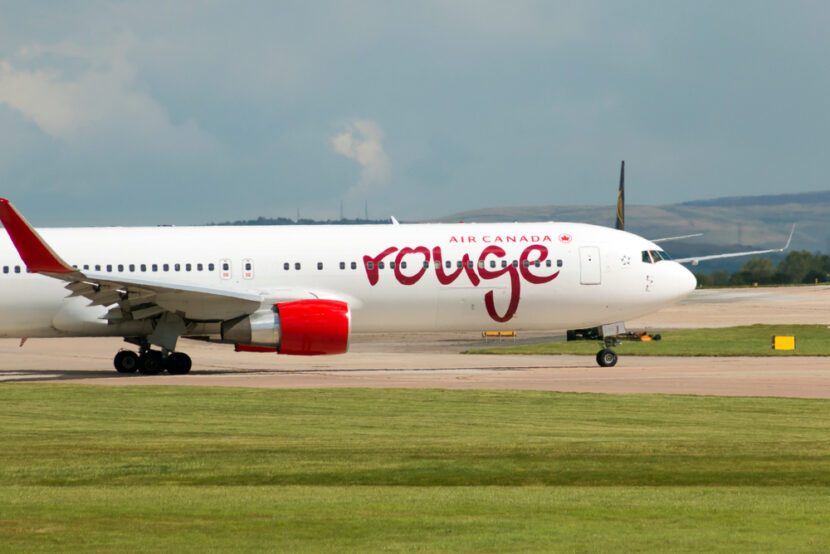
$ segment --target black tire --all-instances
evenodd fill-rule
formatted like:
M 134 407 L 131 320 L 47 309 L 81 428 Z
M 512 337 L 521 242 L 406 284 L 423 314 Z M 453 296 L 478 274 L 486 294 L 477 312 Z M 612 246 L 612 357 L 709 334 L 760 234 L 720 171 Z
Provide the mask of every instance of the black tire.
M 604 367 L 613 367 L 617 362 L 618 358 L 616 353 L 612 349 L 606 348 L 599 351 L 596 357 L 597 362 L 599 366 Z
M 192 363 L 190 358 L 187 354 L 179 352 L 174 352 L 169 355 L 165 363 L 165 366 L 168 372 L 172 375 L 181 375 L 189 373 Z
M 117 372 L 122 373 L 133 373 L 137 371 L 139 367 L 139 357 L 135 352 L 127 350 L 122 350 L 117 353 L 114 358 L 114 366 Z
M 660 334 L 656 334 L 652 336 L 652 339 L 656 341 L 660 341 L 662 338 Z
M 139 357 L 138 371 L 144 375 L 156 375 L 163 371 L 162 356 L 160 352 L 151 350 L 146 352 Z

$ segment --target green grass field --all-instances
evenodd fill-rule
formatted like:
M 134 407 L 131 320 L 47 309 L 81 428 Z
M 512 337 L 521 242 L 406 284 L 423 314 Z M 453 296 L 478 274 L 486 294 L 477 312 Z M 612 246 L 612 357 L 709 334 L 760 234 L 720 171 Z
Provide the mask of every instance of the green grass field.
M 653 356 L 830 356 L 830 328 L 824 325 L 753 325 L 724 328 L 714 328 L 659 332 L 663 340 L 650 342 L 622 341 L 621 345 L 613 347 L 619 355 Z M 599 341 L 573 341 L 475 349 L 465 352 L 471 354 L 576 354 L 595 355 L 601 347 Z M 772 350 L 772 335 L 795 335 L 796 341 L 796 350 Z
M 364 551 L 702 551 L 828 551 L 830 543 L 830 401 L 765 398 L 568 394 L 545 392 L 411 390 L 268 390 L 235 388 L 2 385 L 0 393 L 0 551 Z

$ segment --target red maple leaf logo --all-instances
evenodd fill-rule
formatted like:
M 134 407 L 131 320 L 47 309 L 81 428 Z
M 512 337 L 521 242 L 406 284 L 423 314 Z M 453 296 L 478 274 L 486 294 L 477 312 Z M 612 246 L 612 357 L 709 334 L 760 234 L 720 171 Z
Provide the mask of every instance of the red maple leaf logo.
M 558 238 L 560 242 L 565 243 L 570 243 L 573 239 L 571 235 L 566 233 L 562 233 L 564 234 L 560 234 Z

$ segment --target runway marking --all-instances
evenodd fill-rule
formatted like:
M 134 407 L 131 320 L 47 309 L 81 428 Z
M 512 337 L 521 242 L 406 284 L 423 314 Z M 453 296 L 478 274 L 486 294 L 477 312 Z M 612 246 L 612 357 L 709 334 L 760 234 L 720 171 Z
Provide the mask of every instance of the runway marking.
M 49 379 L 54 379 L 62 376 L 58 374 L 34 374 L 14 372 L 0 372 L 0 382 L 13 381 Z

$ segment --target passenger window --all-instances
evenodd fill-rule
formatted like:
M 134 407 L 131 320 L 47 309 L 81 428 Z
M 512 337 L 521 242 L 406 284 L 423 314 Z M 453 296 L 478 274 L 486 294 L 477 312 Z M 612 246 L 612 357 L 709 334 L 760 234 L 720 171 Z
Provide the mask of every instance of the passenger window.
M 448 259 L 445 263 L 445 267 L 448 269 L 450 269 L 452 266 L 452 262 L 449 260 Z
M 290 269 L 290 264 L 286 262 L 283 266 L 284 270 L 287 271 Z
M 393 261 L 392 260 L 389 264 L 390 269 L 394 269 L 395 267 L 395 262 Z
M 496 262 L 495 260 L 491 260 L 490 263 L 490 268 L 495 268 L 496 266 Z
M 323 264 L 322 262 L 318 262 L 317 264 L 317 268 L 318 270 L 322 270 L 323 268 Z
M 301 263 L 297 262 L 299 263 L 295 263 L 295 270 L 300 270 L 301 268 Z
M 459 268 L 463 267 L 462 261 L 457 261 L 457 263 L 456 267 Z
M 17 274 L 21 273 L 20 272 L 20 266 L 15 266 L 14 271 Z
M 525 259 L 525 260 L 522 261 L 522 264 L 524 268 L 528 268 L 529 266 L 529 261 Z
M 501 266 L 502 268 L 506 268 L 507 266 L 507 260 L 502 260 L 501 262 Z
M 114 267 L 110 264 L 109 263 L 106 267 L 106 271 L 108 272 L 112 272 L 112 267 Z
M 429 263 L 428 261 L 424 261 L 423 263 L 423 267 L 424 269 L 428 269 L 429 267 Z
M 223 271 L 227 271 L 231 268 L 230 267 L 229 263 L 226 262 L 222 264 L 222 269 Z
M 518 262 L 517 260 L 513 260 L 512 262 L 512 266 L 514 267 L 518 267 Z
M 215 265 L 213 263 L 209 263 L 208 266 L 208 271 L 212 271 L 211 272 L 215 270 Z
M 385 262 L 381 261 L 379 262 L 378 263 L 378 268 L 380 269 L 384 269 L 384 263 Z
M 557 262 L 557 267 L 560 267 L 560 269 L 563 265 L 563 261 L 562 259 L 558 259 Z
M 89 265 L 87 264 L 86 263 L 83 267 L 84 270 L 89 270 Z
M 374 263 L 370 261 L 368 262 L 367 263 L 367 269 L 369 270 L 373 270 L 374 268 Z
M 9 266 L 4 266 L 3 268 L 3 272 L 4 274 L 8 274 L 9 272 Z
M 344 270 L 346 267 L 346 263 L 341 261 L 339 264 L 339 268 L 342 270 Z
M 97 264 L 95 266 L 95 271 L 101 271 L 101 265 Z
M 118 272 L 123 272 L 124 270 L 124 265 L 122 264 L 118 264 L 117 268 Z
M 479 260 L 478 262 L 478 266 L 479 268 L 483 268 L 485 267 L 485 263 L 484 260 Z
M 351 263 L 351 269 L 353 270 L 357 269 L 357 263 L 353 261 Z
M 191 271 L 192 267 L 192 266 L 190 263 L 186 263 L 185 266 L 185 270 L 189 272 Z
M 134 264 L 130 264 L 129 266 L 129 270 L 130 272 L 134 272 L 135 270 L 135 266 Z
M 169 271 L 169 264 L 163 264 L 162 267 L 163 271 L 165 272 Z
M 174 269 L 176 272 L 180 271 L 180 265 L 181 264 L 177 263 L 175 264 L 174 265 Z
M 534 266 L 538 268 L 539 266 L 540 268 L 541 264 L 540 260 L 536 260 L 534 263 Z
M 201 263 L 197 263 L 196 266 L 197 271 L 203 271 L 203 264 Z
M 400 262 L 400 268 L 402 269 L 406 269 L 407 265 L 405 261 L 401 261 L 403 262 Z
M 140 271 L 142 272 L 146 272 L 147 268 L 146 264 L 141 264 L 140 267 Z
M 152 272 L 157 272 L 158 270 L 158 265 L 156 264 L 152 264 L 151 267 Z

